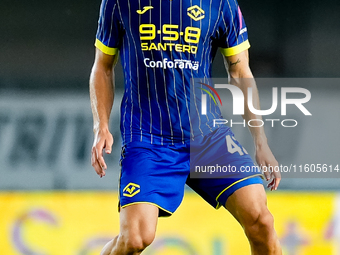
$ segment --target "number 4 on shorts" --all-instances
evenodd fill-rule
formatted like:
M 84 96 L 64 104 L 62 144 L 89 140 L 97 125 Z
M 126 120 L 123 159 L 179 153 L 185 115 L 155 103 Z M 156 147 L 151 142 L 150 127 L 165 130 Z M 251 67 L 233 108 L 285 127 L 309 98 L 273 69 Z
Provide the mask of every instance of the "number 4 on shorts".
M 226 137 L 226 141 L 228 152 L 232 154 L 236 152 L 238 152 L 241 156 L 245 154 L 249 154 L 248 153 L 242 145 L 242 149 L 233 141 L 237 139 L 234 138 L 234 136 L 227 135 Z

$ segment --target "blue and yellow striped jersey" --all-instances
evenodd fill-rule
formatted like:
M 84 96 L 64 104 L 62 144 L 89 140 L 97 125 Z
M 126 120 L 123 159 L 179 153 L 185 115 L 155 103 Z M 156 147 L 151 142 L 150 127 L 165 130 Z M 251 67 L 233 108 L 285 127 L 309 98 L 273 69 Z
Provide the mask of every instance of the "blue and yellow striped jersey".
M 207 115 L 200 116 L 198 102 L 190 102 L 190 93 L 197 93 L 192 82 L 192 78 L 210 79 L 212 62 L 219 47 L 223 55 L 229 56 L 234 55 L 249 48 L 247 29 L 239 7 L 236 0 L 103 0 L 101 7 L 95 46 L 105 53 L 113 56 L 119 52 L 124 72 L 125 85 L 124 94 L 121 105 L 121 131 L 124 144 L 133 141 L 142 141 L 155 144 L 162 144 L 184 142 L 197 135 L 203 134 L 212 130 L 212 118 L 220 118 L 220 111 L 215 106 L 211 106 Z M 196 107 L 189 106 L 196 103 Z

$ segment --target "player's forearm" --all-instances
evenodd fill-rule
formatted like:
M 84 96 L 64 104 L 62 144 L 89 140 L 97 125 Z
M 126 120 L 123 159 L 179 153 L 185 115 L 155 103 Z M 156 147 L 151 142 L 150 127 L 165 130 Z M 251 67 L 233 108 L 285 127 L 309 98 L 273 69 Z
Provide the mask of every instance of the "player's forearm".
M 109 119 L 113 103 L 114 97 L 114 90 L 113 75 L 114 77 L 113 69 L 109 70 L 106 70 L 102 68 L 97 66 L 96 62 L 91 72 L 90 81 L 90 93 L 91 105 L 93 116 L 93 126 L 95 132 L 101 129 L 108 129 L 109 125 Z
M 243 117 L 247 124 L 249 120 L 254 120 L 251 122 L 252 126 L 248 126 L 254 140 L 256 146 L 260 146 L 265 143 L 267 143 L 267 139 L 264 130 L 263 126 L 261 126 L 262 117 L 261 115 L 257 115 L 251 112 L 248 106 L 248 88 L 252 88 L 252 100 L 254 108 L 260 110 L 260 104 L 258 92 L 257 88 L 256 83 L 250 69 L 246 68 L 241 71 L 237 73 L 230 72 L 231 78 L 231 83 L 239 87 L 242 91 L 245 99 L 244 106 L 245 111 Z M 259 121 L 253 121 L 257 119 Z

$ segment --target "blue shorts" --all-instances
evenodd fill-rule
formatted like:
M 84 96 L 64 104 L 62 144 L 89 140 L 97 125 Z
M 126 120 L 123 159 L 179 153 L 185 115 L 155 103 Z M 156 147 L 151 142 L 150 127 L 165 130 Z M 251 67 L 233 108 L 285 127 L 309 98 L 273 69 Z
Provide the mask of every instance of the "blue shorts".
M 189 144 L 157 145 L 141 142 L 131 142 L 125 145 L 122 150 L 120 183 L 119 188 L 119 201 L 122 208 L 133 204 L 144 203 L 152 204 L 156 206 L 160 209 L 159 216 L 169 216 L 178 208 L 183 198 L 185 185 L 186 184 L 190 187 L 212 206 L 218 208 L 226 203 L 229 196 L 238 189 L 245 186 L 253 184 L 262 184 L 262 175 L 258 168 L 254 168 L 254 164 L 251 158 L 237 141 L 232 132 L 228 127 L 222 127 L 207 135 L 194 141 Z M 205 171 L 209 165 L 215 167 L 214 172 L 210 167 L 210 172 Z M 201 170 L 198 176 L 197 170 Z M 190 176 L 190 168 L 192 172 Z

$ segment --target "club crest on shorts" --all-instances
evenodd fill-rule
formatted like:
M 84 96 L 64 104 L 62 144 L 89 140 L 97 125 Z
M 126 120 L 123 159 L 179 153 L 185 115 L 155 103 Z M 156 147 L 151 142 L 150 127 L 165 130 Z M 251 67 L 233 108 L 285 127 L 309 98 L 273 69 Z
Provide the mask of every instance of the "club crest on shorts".
M 140 192 L 140 185 L 134 183 L 131 183 L 127 184 L 123 190 L 123 196 L 129 197 L 133 197 L 134 196 Z

